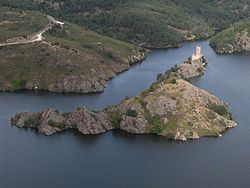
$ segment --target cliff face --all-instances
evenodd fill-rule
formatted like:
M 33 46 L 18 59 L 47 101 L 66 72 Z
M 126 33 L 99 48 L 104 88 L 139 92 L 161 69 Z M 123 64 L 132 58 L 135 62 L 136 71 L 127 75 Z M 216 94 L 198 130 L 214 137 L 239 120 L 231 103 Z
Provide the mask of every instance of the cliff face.
M 83 108 L 78 108 L 74 111 L 69 113 L 61 113 L 57 110 L 51 109 L 41 112 L 35 113 L 18 113 L 11 121 L 14 125 L 20 128 L 26 127 L 27 128 L 35 128 L 41 133 L 46 135 L 50 135 L 56 132 L 60 132 L 69 129 L 76 129 L 80 132 L 84 134 L 99 134 L 112 129 L 111 123 L 108 120 L 107 114 L 102 112 L 98 113 L 91 112 Z
M 125 100 L 115 106 L 107 108 L 99 112 L 91 112 L 83 108 L 79 108 L 72 112 L 68 113 L 61 113 L 55 110 L 50 110 L 38 113 L 20 113 L 12 118 L 12 124 L 18 127 L 26 127 L 35 128 L 44 134 L 49 135 L 55 132 L 73 128 L 78 130 L 84 134 L 99 134 L 112 129 L 119 129 L 130 133 L 139 134 L 155 134 L 164 136 L 170 139 L 185 141 L 189 139 L 196 139 L 205 136 L 218 136 L 228 128 L 235 127 L 236 123 L 231 120 L 231 115 L 227 110 L 225 103 L 221 101 L 213 95 L 205 91 L 194 86 L 184 79 L 202 75 L 206 64 L 204 57 L 199 59 L 194 61 L 190 60 L 180 65 L 173 68 L 160 77 L 149 89 L 143 92 L 138 96 Z

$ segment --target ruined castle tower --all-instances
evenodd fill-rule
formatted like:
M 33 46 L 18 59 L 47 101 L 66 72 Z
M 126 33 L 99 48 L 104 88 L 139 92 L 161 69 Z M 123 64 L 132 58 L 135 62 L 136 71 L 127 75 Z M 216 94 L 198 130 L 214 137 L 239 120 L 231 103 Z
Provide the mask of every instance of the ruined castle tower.
M 192 56 L 192 61 L 199 59 L 203 56 L 202 54 L 202 50 L 201 46 L 196 46 L 196 48 L 195 52 Z

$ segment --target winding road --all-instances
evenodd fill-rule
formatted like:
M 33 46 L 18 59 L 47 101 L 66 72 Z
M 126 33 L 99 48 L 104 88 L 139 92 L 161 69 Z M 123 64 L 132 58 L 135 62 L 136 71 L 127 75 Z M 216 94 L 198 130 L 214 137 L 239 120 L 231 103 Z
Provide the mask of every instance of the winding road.
M 0 43 L 0 47 L 14 45 L 21 44 L 25 44 L 37 42 L 42 41 L 43 39 L 42 35 L 47 31 L 52 28 L 53 24 L 55 24 L 59 23 L 64 24 L 63 22 L 60 22 L 56 20 L 53 17 L 49 16 L 47 16 L 48 20 L 49 20 L 49 24 L 47 24 L 45 28 L 41 30 L 36 33 L 35 33 L 28 37 L 28 39 L 20 39 L 19 41 L 6 43 Z M 54 19 L 52 20 L 51 18 L 52 18 Z

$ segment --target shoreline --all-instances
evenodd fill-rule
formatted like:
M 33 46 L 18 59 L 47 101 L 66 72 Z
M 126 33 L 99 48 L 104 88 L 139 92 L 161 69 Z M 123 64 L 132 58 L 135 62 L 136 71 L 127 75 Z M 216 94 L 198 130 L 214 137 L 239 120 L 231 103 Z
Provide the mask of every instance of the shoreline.
M 41 134 L 49 135 L 71 129 L 75 129 L 85 135 L 94 135 L 103 133 L 112 130 L 120 130 L 135 134 L 153 134 L 163 136 L 171 140 L 175 140 L 186 141 L 190 139 L 197 139 L 204 136 L 221 137 L 221 135 L 226 129 L 235 127 L 238 125 L 230 119 L 231 115 L 227 110 L 226 104 L 206 91 L 197 87 L 184 80 L 200 76 L 205 72 L 206 61 L 202 56 L 195 54 L 200 58 L 193 60 L 189 60 L 176 66 L 169 70 L 147 89 L 137 96 L 125 99 L 116 105 L 104 108 L 103 110 L 94 111 L 90 111 L 85 108 L 77 108 L 73 111 L 69 112 L 60 112 L 54 109 L 50 109 L 39 112 L 25 112 L 16 114 L 11 120 L 11 124 L 20 128 L 24 127 L 37 129 Z M 163 103 L 168 106 L 171 113 L 178 115 L 177 119 L 171 119 L 173 115 L 169 116 L 169 111 L 162 105 Z M 225 115 L 221 115 L 217 108 L 225 109 Z M 168 126 L 172 121 L 176 125 L 169 130 Z M 194 116 L 196 120 L 192 122 L 185 120 L 190 118 Z M 190 99 L 183 97 L 187 94 L 195 98 Z M 202 119 L 198 118 L 197 112 L 202 113 Z M 161 113 L 157 117 L 153 114 Z M 189 125 L 183 127 L 183 123 Z M 181 105 L 178 108 L 174 105 Z M 156 124 L 153 122 L 159 122 L 160 124 Z M 178 111 L 179 108 L 184 110 Z M 185 113 L 180 116 L 178 114 Z M 212 122 L 212 118 L 216 118 Z M 164 131 L 167 127 L 167 132 Z M 209 124 L 208 128 L 205 127 Z M 165 90 L 164 88 L 170 88 Z
M 145 61 L 149 53 L 154 50 L 162 50 L 173 49 L 177 49 L 182 47 L 183 43 L 187 42 L 204 41 L 204 40 L 208 41 L 210 40 L 202 39 L 197 39 L 193 40 L 185 40 L 181 42 L 178 46 L 171 46 L 164 48 L 154 48 L 146 49 L 148 48 L 143 48 L 142 52 L 140 51 L 136 51 L 143 54 L 143 59 L 136 60 L 133 62 L 129 62 L 129 57 L 125 60 L 128 61 L 128 67 L 120 71 L 115 73 L 115 76 L 111 77 L 106 80 L 105 79 L 106 85 L 99 91 L 81 92 L 75 92 L 69 91 L 71 92 L 63 91 L 55 91 L 43 89 L 37 89 L 33 88 L 33 89 L 24 88 L 16 90 L 1 90 L 0 88 L 0 92 L 5 93 L 24 93 L 28 92 L 36 94 L 37 93 L 49 93 L 53 94 L 72 95 L 91 95 L 103 93 L 107 87 L 109 81 L 123 73 L 131 69 L 135 66 L 143 63 L 143 61 Z M 132 53 L 130 56 L 133 55 Z

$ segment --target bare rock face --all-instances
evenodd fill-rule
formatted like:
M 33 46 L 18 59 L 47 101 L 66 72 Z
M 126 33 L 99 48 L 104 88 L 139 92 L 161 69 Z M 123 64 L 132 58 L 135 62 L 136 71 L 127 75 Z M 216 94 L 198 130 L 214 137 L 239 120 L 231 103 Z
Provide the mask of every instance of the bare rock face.
M 42 113 L 40 121 L 40 125 L 37 127 L 39 131 L 40 132 L 46 135 L 50 135 L 56 132 L 59 132 L 64 130 L 67 129 L 71 128 L 70 124 L 68 124 L 66 119 L 59 111 L 52 109 L 50 109 Z
M 111 125 L 107 120 L 107 115 L 101 112 L 99 113 L 90 112 L 84 108 L 77 108 L 76 110 L 70 113 L 60 113 L 59 111 L 52 109 L 39 113 L 20 113 L 15 116 L 11 121 L 14 126 L 20 127 L 35 128 L 41 133 L 45 135 L 50 135 L 54 133 L 63 131 L 69 129 L 76 129 L 84 134 L 99 134 L 111 129 L 113 129 Z
M 151 115 L 155 116 L 156 115 L 162 116 L 168 114 L 166 113 L 171 113 L 176 111 L 176 102 L 175 98 L 165 95 L 159 95 L 161 96 L 153 95 L 156 93 L 150 93 L 145 99 L 146 104 L 147 102 L 147 106 L 146 106 L 149 111 Z
M 124 102 L 117 106 L 118 107 L 110 110 L 112 110 L 117 111 L 121 117 L 121 119 L 119 127 L 120 129 L 130 133 L 139 134 L 144 134 L 150 132 L 146 129 L 148 123 L 144 116 L 144 112 L 145 113 L 142 107 L 139 103 L 131 103 L 131 100 L 128 100 Z
M 49 90 L 53 91 L 64 92 L 71 92 L 82 93 L 97 92 L 101 92 L 105 89 L 107 80 L 103 79 L 98 79 L 100 80 L 94 79 L 89 79 L 82 75 L 77 75 L 79 76 L 73 75 L 69 75 L 71 76 L 65 76 L 60 79 L 60 81 L 58 81 L 57 85 L 49 85 Z M 113 74 L 113 78 L 115 75 L 116 74 Z
M 189 60 L 185 62 L 178 66 L 178 69 L 177 76 L 182 78 L 187 79 L 196 77 L 200 76 L 204 73 L 206 64 L 207 64 L 204 58 L 202 56 L 201 58 L 193 60 Z
M 130 55 L 129 55 L 126 61 L 127 62 L 131 64 L 134 64 L 140 62 L 146 58 L 146 54 L 148 53 L 148 50 L 147 50 L 143 49 L 145 50 L 141 50 L 133 51 L 134 52 Z
M 131 117 L 124 115 L 123 114 L 120 125 L 120 129 L 125 131 L 129 133 L 138 134 L 144 134 L 149 133 L 149 130 L 148 132 L 146 128 L 147 120 L 146 122 L 145 118 L 140 117 L 134 118 L 136 117 Z
M 70 124 L 75 125 L 78 130 L 79 131 L 84 134 L 99 134 L 107 131 L 112 129 L 111 123 L 109 122 L 107 118 L 107 114 L 106 114 L 102 112 L 96 113 L 88 111 L 86 108 L 77 108 L 76 110 L 69 114 L 69 116 L 68 116 Z
M 187 141 L 189 139 L 199 139 L 199 137 L 197 133 L 196 132 L 183 129 L 178 129 L 175 134 L 175 140 L 183 141 Z

